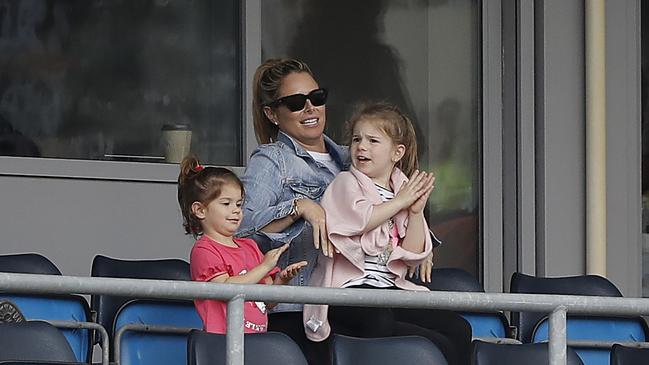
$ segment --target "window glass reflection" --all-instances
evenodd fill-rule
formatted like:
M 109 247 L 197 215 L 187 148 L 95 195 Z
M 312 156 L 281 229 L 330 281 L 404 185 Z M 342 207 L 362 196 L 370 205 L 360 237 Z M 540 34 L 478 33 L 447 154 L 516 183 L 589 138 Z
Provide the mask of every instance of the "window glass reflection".
M 166 124 L 186 124 L 192 128 L 192 148 L 205 162 L 228 165 L 242 165 L 240 54 L 239 25 L 240 21 L 239 1 L 109 0 L 23 0 L 0 2 L 0 154 L 78 159 L 160 161 L 164 156 L 161 127 Z
M 430 224 L 445 243 L 436 251 L 436 265 L 460 267 L 478 275 L 480 183 L 479 153 L 481 112 L 480 107 L 481 84 L 480 75 L 480 2 L 468 0 L 440 1 L 408 0 L 357 0 L 353 1 L 337 0 L 263 0 L 262 5 L 262 51 L 264 59 L 272 57 L 294 57 L 307 61 L 321 84 L 330 90 L 327 106 L 327 135 L 346 145 L 345 122 L 357 102 L 383 100 L 396 104 L 416 122 L 421 168 L 435 171 L 437 177 L 436 188 L 431 197 L 427 213 Z
M 642 216 L 641 220 L 642 228 L 642 270 L 643 274 L 642 279 L 642 297 L 649 297 L 649 99 L 649 12 L 649 7 L 641 6 L 641 104 L 642 108 L 641 117 L 641 146 L 642 151 L 641 162 Z

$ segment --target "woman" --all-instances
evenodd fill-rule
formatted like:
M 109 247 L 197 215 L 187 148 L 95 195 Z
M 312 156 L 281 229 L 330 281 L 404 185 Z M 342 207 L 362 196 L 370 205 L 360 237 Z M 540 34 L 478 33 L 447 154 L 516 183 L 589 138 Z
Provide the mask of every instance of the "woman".
M 285 268 L 288 264 L 304 261 L 308 263 L 289 284 L 293 285 L 308 285 L 313 270 L 322 251 L 320 258 L 333 257 L 333 248 L 328 240 L 325 222 L 325 213 L 319 202 L 328 185 L 340 171 L 348 170 L 349 164 L 349 149 L 339 145 L 325 135 L 327 91 L 319 86 L 308 66 L 303 62 L 292 59 L 271 59 L 259 66 L 253 80 L 253 116 L 255 132 L 259 145 L 253 152 L 241 180 L 244 184 L 246 195 L 243 208 L 243 219 L 238 235 L 252 237 L 264 252 L 290 242 L 289 249 L 278 262 L 279 268 Z M 301 348 L 310 364 L 328 364 L 329 351 L 325 343 L 312 342 L 306 338 L 302 321 L 302 304 L 278 304 L 269 315 L 269 331 L 278 331 L 288 334 Z M 451 312 L 444 312 L 441 324 L 432 322 L 441 316 L 432 314 L 428 311 L 430 327 L 449 328 L 458 334 L 441 334 L 438 344 L 451 338 L 451 342 L 468 344 L 470 340 L 470 327 L 461 317 Z M 423 315 L 419 310 L 404 310 L 398 310 L 400 321 L 418 323 Z M 421 267 L 423 282 L 429 282 L 432 264 L 432 254 Z
M 255 132 L 259 146 L 253 152 L 242 179 L 246 193 L 243 221 L 238 235 L 251 237 L 257 242 L 263 252 L 290 243 L 287 253 L 283 255 L 277 265 L 283 268 L 292 263 L 302 261 L 309 262 L 290 283 L 293 285 L 307 285 L 312 271 L 317 261 L 319 249 L 326 256 L 333 256 L 325 225 L 325 213 L 318 203 L 326 188 L 339 172 L 348 168 L 348 149 L 338 145 L 325 135 L 327 90 L 320 87 L 308 66 L 301 61 L 290 59 L 271 59 L 259 66 L 253 79 L 253 115 Z M 313 363 L 323 359 L 327 350 L 306 340 L 302 324 L 302 304 L 279 304 L 269 316 L 269 330 L 287 333 L 301 346 L 307 358 Z

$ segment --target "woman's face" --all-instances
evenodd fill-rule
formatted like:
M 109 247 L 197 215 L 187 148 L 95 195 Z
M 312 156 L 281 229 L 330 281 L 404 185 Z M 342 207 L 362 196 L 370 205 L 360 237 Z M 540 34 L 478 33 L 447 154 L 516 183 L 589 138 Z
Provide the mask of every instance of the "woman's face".
M 326 152 L 325 150 L 323 134 L 326 120 L 325 105 L 317 106 L 313 106 L 310 100 L 307 99 L 303 109 L 296 111 L 290 111 L 285 104 L 281 104 L 273 108 L 267 107 L 265 109 L 266 114 L 272 122 L 277 123 L 279 129 L 294 139 L 303 146 L 306 150 L 318 152 Z M 278 99 L 289 95 L 300 94 L 308 95 L 310 92 L 319 88 L 319 86 L 312 76 L 305 72 L 292 73 L 284 77 L 282 82 L 278 91 Z

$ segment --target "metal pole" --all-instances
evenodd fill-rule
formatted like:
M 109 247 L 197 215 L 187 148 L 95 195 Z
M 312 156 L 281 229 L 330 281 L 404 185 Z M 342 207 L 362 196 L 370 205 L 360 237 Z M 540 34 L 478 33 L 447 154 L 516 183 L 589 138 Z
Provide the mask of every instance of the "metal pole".
M 606 38 L 605 29 L 606 7 L 605 0 L 585 0 L 585 66 L 586 72 L 585 76 L 586 132 L 586 216 L 587 246 L 586 251 L 587 260 L 586 264 L 587 273 L 606 276 L 606 239 L 607 235 L 606 204 L 606 59 Z
M 237 295 L 228 301 L 227 308 L 227 319 L 226 342 L 226 365 L 244 365 L 244 295 Z
M 292 303 L 328 304 L 333 305 L 411 308 L 434 308 L 461 311 L 475 311 L 479 312 L 489 310 L 550 312 L 563 305 L 571 314 L 614 314 L 624 316 L 649 315 L 649 298 L 634 298 L 564 295 L 462 292 L 435 292 L 399 290 L 305 287 L 289 286 L 226 284 L 163 280 L 111 278 L 105 277 L 82 277 L 30 274 L 0 273 L 0 292 L 43 294 L 96 294 L 144 298 L 193 299 L 211 299 L 227 301 L 239 295 L 245 295 L 246 301 L 262 301 Z
M 554 310 L 552 311 L 549 317 L 549 361 L 550 365 L 567 365 L 566 320 L 566 306 L 559 306 Z

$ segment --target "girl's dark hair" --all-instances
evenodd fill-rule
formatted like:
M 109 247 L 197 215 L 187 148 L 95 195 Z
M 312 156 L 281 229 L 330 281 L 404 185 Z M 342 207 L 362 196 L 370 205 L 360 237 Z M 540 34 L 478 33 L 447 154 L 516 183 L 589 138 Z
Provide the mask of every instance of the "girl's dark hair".
M 377 102 L 375 103 L 363 104 L 358 107 L 348 122 L 347 128 L 350 138 L 357 123 L 362 120 L 364 121 L 371 120 L 377 123 L 379 128 L 390 138 L 394 144 L 401 144 L 405 146 L 405 151 L 403 156 L 396 165 L 406 176 L 410 177 L 413 172 L 418 168 L 417 145 L 416 135 L 413 123 L 399 108 L 391 104 L 383 102 Z
M 240 188 L 243 196 L 244 192 L 243 184 L 233 172 L 225 168 L 215 167 L 202 167 L 195 156 L 190 155 L 184 158 L 180 165 L 180 173 L 178 179 L 178 200 L 183 219 L 183 224 L 186 234 L 191 234 L 195 238 L 203 232 L 199 219 L 192 213 L 192 205 L 195 201 L 206 205 L 221 195 L 222 187 L 226 184 L 234 184 Z
M 264 106 L 278 98 L 278 91 L 285 76 L 294 73 L 306 72 L 312 77 L 314 77 L 308 65 L 301 61 L 293 59 L 269 59 L 260 65 L 255 72 L 253 80 L 253 100 L 252 104 L 253 112 L 253 120 L 256 138 L 259 144 L 265 144 L 276 140 L 279 128 L 268 119 L 264 112 Z

